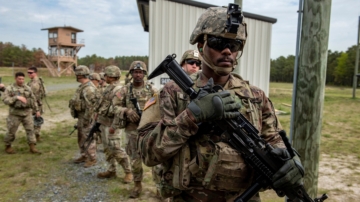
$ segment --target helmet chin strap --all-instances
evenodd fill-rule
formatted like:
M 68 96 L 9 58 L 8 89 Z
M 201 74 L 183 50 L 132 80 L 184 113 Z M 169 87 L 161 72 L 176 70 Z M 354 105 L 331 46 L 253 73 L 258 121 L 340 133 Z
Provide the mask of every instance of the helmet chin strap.
M 236 65 L 237 65 L 237 61 L 235 61 L 235 64 L 234 66 L 230 67 L 222 67 L 214 65 L 214 64 L 204 53 L 203 55 L 203 62 L 217 74 L 217 75 L 221 76 L 225 76 L 229 74 L 235 69 L 235 65 Z M 205 49 L 206 47 L 207 49 L 207 35 L 204 35 L 204 40 L 203 53 Z

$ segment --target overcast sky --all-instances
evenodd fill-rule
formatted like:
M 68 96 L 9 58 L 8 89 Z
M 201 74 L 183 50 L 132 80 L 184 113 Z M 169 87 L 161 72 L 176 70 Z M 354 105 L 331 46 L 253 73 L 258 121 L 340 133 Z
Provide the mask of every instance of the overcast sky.
M 16 45 L 24 44 L 29 49 L 41 47 L 47 54 L 47 31 L 41 31 L 42 28 L 67 25 L 75 27 L 85 31 L 78 34 L 77 39 L 85 39 L 85 47 L 80 50 L 79 56 L 83 57 L 87 55 L 96 54 L 107 58 L 110 57 L 126 55 L 148 55 L 149 37 L 148 33 L 143 31 L 136 3 L 136 0 L 23 0 L 0 0 L 0 41 L 5 42 L 10 42 Z M 294 55 L 295 51 L 295 41 L 296 39 L 298 0 L 243 0 L 243 5 L 244 11 L 277 19 L 277 23 L 273 24 L 271 58 L 274 59 L 280 56 Z M 346 51 L 349 46 L 356 45 L 358 20 L 360 15 L 360 0 L 332 0 L 331 21 L 330 29 L 329 50 Z M 197 0 L 197 1 L 215 5 L 225 5 L 234 1 L 222 0 Z

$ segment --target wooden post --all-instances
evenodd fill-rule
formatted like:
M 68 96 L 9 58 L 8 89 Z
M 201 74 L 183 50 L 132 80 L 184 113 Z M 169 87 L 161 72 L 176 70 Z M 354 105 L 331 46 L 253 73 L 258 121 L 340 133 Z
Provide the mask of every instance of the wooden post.
M 331 5 L 331 0 L 304 0 L 303 17 L 300 48 L 298 78 L 293 82 L 297 82 L 294 117 L 294 134 L 293 145 L 301 155 L 302 163 L 305 169 L 304 186 L 311 197 L 316 197 L 317 191 L 320 147 L 320 141 L 324 95 L 326 71 L 328 46 Z
M 358 83 L 358 78 L 357 74 L 358 76 L 359 61 L 359 57 L 360 41 L 360 17 L 359 15 L 358 30 L 357 42 L 356 53 L 356 58 L 354 71 L 353 84 L 353 97 L 351 98 L 355 98 L 356 96 L 356 91 Z

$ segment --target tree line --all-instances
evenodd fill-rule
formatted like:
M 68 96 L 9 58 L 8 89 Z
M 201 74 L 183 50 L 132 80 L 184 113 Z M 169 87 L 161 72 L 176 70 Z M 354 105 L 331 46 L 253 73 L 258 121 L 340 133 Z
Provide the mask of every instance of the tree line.
M 148 62 L 148 56 L 118 56 L 107 58 L 102 57 L 95 54 L 94 54 L 90 56 L 88 55 L 84 57 L 80 58 L 78 58 L 78 65 L 85 65 L 91 68 L 94 68 L 94 70 L 98 71 L 105 68 L 106 66 L 113 65 L 117 66 L 122 70 L 128 70 L 132 62 L 138 60 L 143 61 L 147 66 Z
M 353 82 L 353 78 L 356 58 L 356 50 L 357 46 L 355 44 L 345 52 L 341 52 L 328 50 L 327 68 L 326 75 L 326 85 L 348 86 L 352 86 Z M 281 56 L 276 59 L 272 60 L 271 59 L 270 81 L 275 82 L 293 82 L 294 68 L 295 56 L 293 55 L 286 56 L 288 57 Z
M 45 65 L 41 62 L 41 58 L 45 57 L 44 51 L 40 48 L 34 48 L 30 50 L 24 45 L 17 46 L 9 42 L 0 42 L 0 67 L 28 67 L 32 66 L 41 67 L 45 67 Z M 129 70 L 130 65 L 133 61 L 138 60 L 142 61 L 146 64 L 148 64 L 148 56 L 118 56 L 106 58 L 94 54 L 90 56 L 88 55 L 84 57 L 78 59 L 78 65 L 85 65 L 99 71 L 106 67 L 110 65 L 114 65 L 118 66 L 121 70 Z
M 4 43 L 0 41 L 0 67 L 29 67 L 33 65 L 37 66 L 41 66 L 42 65 L 40 60 L 44 55 L 44 51 L 40 48 L 34 48 L 30 50 L 24 45 L 18 46 L 15 45 L 9 42 L 4 42 Z

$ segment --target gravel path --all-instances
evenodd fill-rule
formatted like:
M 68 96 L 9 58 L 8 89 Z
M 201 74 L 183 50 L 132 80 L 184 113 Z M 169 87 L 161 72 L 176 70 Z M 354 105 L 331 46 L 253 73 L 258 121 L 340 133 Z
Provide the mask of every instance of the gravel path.
M 47 84 L 46 86 L 46 90 L 49 92 L 57 91 L 59 90 L 72 89 L 76 89 L 80 84 L 75 82 L 73 83 L 57 84 L 53 84 L 48 86 Z
M 44 188 L 40 190 L 31 190 L 25 193 L 19 201 L 33 202 L 50 201 L 54 202 L 74 201 L 77 197 L 79 202 L 108 201 L 108 192 L 107 179 L 98 179 L 96 176 L 98 172 L 102 172 L 106 167 L 105 163 L 104 153 L 98 151 L 98 162 L 95 166 L 88 168 L 84 168 L 82 164 L 74 164 L 71 162 L 66 163 L 63 168 L 56 171 L 49 176 L 49 181 L 39 186 Z M 62 177 L 67 176 L 65 179 Z

